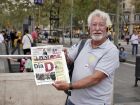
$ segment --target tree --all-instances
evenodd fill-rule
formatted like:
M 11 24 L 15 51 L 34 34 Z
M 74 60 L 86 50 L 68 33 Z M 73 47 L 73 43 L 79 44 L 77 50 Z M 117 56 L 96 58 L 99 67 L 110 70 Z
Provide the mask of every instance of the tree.
M 31 2 L 28 0 L 14 0 L 16 1 L 10 0 L 2 0 L 0 1 L 1 3 L 1 10 L 0 12 L 2 13 L 1 17 L 2 15 L 3 19 L 1 22 L 2 24 L 2 21 L 7 21 L 8 19 L 13 26 L 18 26 L 18 24 L 21 25 L 24 19 L 27 15 L 28 14 L 32 13 L 29 11 L 32 6 Z
M 131 4 L 135 6 L 135 12 L 138 13 L 140 12 L 140 1 L 138 0 L 132 0 L 131 3 Z
M 0 0 L 0 14 L 1 18 L 0 22 L 2 25 L 4 20 L 5 21 L 9 20 L 11 24 L 15 25 L 16 22 L 16 26 L 21 26 L 25 18 L 26 18 L 29 16 L 33 16 L 35 21 L 37 22 L 38 20 L 39 13 L 39 9 L 41 10 L 40 14 L 41 20 L 40 18 L 40 23 L 44 25 L 48 25 L 49 23 L 49 18 L 51 6 L 53 4 L 52 0 L 44 0 L 44 4 L 40 6 L 39 5 L 35 5 L 30 2 L 30 0 Z M 80 26 L 79 21 L 82 21 L 86 26 L 87 22 L 87 18 L 90 12 L 98 8 L 98 6 L 97 4 L 99 0 L 73 0 L 74 4 L 73 2 L 73 25 L 76 26 Z M 59 13 L 60 21 L 60 26 L 67 26 L 70 24 L 71 6 L 71 0 L 59 0 L 60 2 L 60 9 Z M 115 13 L 116 7 L 114 1 L 117 1 L 115 0 L 100 0 L 100 9 L 106 11 L 110 13 Z

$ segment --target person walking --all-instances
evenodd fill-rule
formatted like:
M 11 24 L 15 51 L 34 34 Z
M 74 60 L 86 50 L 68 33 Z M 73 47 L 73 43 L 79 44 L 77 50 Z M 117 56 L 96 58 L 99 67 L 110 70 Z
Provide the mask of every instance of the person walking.
M 31 52 L 31 48 L 30 50 L 31 46 L 31 44 L 33 41 L 31 34 L 30 35 L 28 29 L 25 29 L 24 34 L 25 32 L 25 34 L 22 39 L 23 48 L 23 52 L 26 56 L 26 54 Z
M 135 31 L 132 35 L 130 40 L 132 45 L 132 55 L 134 55 L 138 54 L 138 48 L 139 40 L 138 36 L 136 32 Z
M 11 54 L 14 54 L 17 49 L 18 51 L 19 56 L 20 55 L 20 51 L 21 43 L 22 34 L 19 30 L 16 34 L 16 39 L 15 37 L 14 44 L 15 48 L 12 50 Z
M 16 29 L 12 29 L 10 33 L 11 43 L 11 47 L 14 48 L 15 46 L 14 45 L 14 41 L 16 37 Z
M 69 63 L 74 61 L 74 68 L 72 77 L 72 81 L 69 83 L 64 82 L 66 81 L 55 81 L 52 85 L 58 90 L 68 90 L 68 89 L 72 90 L 71 92 L 71 96 L 69 96 L 66 105 L 111 105 L 111 101 L 113 89 L 113 82 L 114 74 L 115 70 L 119 67 L 119 52 L 117 48 L 107 37 L 107 27 L 111 25 L 112 24 L 109 15 L 103 11 L 97 10 L 95 10 L 89 15 L 88 20 L 88 26 L 90 33 L 91 39 L 88 39 L 82 49 L 75 61 L 74 60 L 77 54 L 80 43 L 78 45 L 71 48 L 69 50 L 65 49 L 64 50 L 67 62 Z
M 125 36 L 125 39 L 128 46 L 129 44 L 130 37 L 128 32 Z

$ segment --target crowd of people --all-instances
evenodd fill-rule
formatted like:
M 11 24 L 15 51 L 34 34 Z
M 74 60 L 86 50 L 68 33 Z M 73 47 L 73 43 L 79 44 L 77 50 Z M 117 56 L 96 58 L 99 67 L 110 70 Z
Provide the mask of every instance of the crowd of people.
M 40 28 L 36 27 L 34 31 L 33 32 L 29 32 L 29 30 L 27 29 L 23 30 L 23 32 L 20 31 L 15 29 L 16 28 L 14 28 L 10 30 L 5 29 L 1 31 L 0 32 L 0 43 L 5 43 L 10 50 L 9 49 L 9 54 L 14 54 L 16 50 L 18 50 L 18 54 L 21 54 L 20 49 L 23 49 L 24 54 L 25 54 L 27 49 L 28 51 L 26 52 L 28 52 L 32 44 L 34 44 L 34 47 L 38 41 L 39 42 L 41 38 L 40 39 L 41 34 L 42 36 L 43 34 L 47 41 L 48 36 L 48 32 L 46 30 L 42 35 Z
M 123 38 L 122 36 L 122 41 L 123 39 L 126 43 L 126 45 L 131 45 L 132 46 L 131 53 L 132 56 L 136 56 L 138 53 L 138 46 L 140 42 L 140 37 L 137 31 L 135 30 L 134 29 L 133 34 L 130 35 L 128 32 Z M 118 47 L 120 54 L 119 52 L 120 62 L 125 62 L 128 58 L 128 52 L 126 50 L 125 46 L 123 46 L 119 43 L 117 47 Z
M 1 43 L 6 46 L 8 50 L 7 51 L 6 53 L 9 55 L 9 54 L 13 54 L 12 55 L 17 51 L 16 55 L 18 53 L 19 55 L 22 54 L 26 55 L 31 54 L 31 49 L 32 45 L 36 46 L 36 42 L 37 43 L 41 33 L 40 34 L 40 30 L 37 26 L 33 32 L 29 32 L 29 31 L 30 30 L 26 29 L 22 32 L 18 30 L 14 29 L 13 29 L 10 31 L 6 30 L 6 29 L 1 31 L 0 34 L 0 43 Z M 19 72 L 30 71 L 32 71 L 31 64 L 31 59 L 29 58 L 23 58 L 25 57 L 17 59 L 13 58 L 8 58 L 10 61 L 19 62 L 20 67 L 19 68 Z M 48 36 L 47 32 L 44 32 L 43 34 L 47 41 Z

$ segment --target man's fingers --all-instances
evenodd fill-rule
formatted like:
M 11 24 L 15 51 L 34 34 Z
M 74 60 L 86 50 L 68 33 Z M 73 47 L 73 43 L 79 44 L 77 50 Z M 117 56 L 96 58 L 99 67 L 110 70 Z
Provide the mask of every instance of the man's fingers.
M 68 86 L 66 82 L 64 81 L 55 81 L 52 85 L 58 90 L 67 90 Z
M 56 81 L 53 83 L 57 84 L 64 83 L 61 81 Z

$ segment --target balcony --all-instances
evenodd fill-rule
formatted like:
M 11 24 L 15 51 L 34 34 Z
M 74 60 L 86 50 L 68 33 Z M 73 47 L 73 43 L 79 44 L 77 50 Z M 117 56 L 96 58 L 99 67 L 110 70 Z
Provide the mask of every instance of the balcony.
M 124 8 L 123 11 L 125 13 L 130 13 L 131 12 L 131 8 Z

